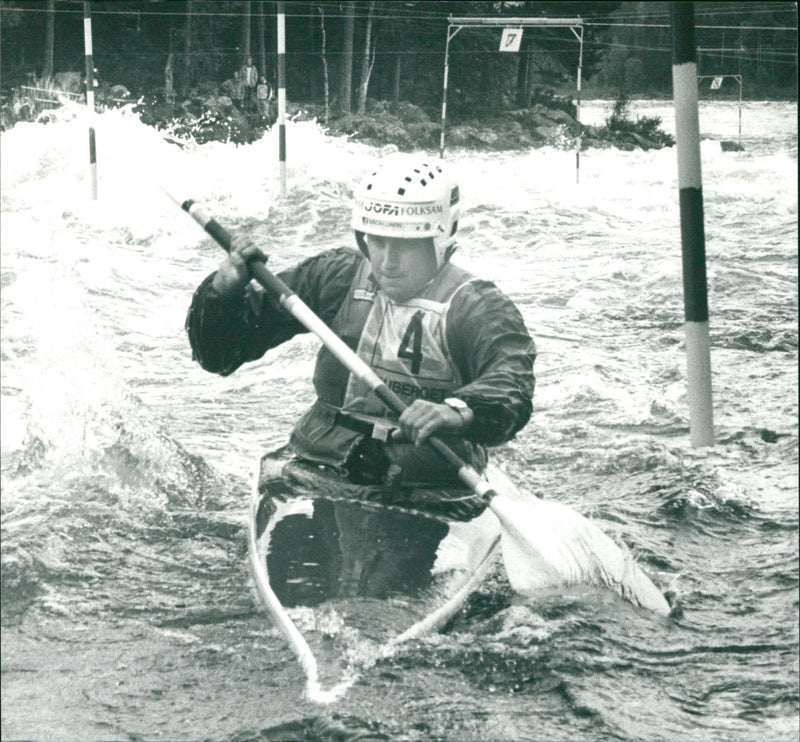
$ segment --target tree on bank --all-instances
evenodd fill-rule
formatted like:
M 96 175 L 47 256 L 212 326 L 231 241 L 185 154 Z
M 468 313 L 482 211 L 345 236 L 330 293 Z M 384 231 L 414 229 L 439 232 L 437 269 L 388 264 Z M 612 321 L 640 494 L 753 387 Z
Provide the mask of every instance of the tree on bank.
M 330 85 L 341 111 L 352 111 L 354 88 L 359 100 L 365 82 L 369 97 L 398 101 L 402 98 L 434 112 L 441 102 L 445 42 L 449 16 L 488 16 L 581 17 L 584 21 L 584 89 L 614 98 L 623 89 L 630 94 L 671 95 L 669 8 L 658 2 L 473 2 L 458 0 L 349 0 L 335 3 L 328 0 L 286 0 L 287 93 L 290 100 L 322 103 L 324 70 L 319 8 L 325 8 L 326 54 Z M 94 56 L 101 80 L 125 85 L 135 95 L 163 93 L 168 56 L 172 52 L 176 89 L 187 95 L 199 86 L 210 89 L 229 79 L 240 65 L 247 43 L 242 18 L 246 14 L 256 15 L 265 35 L 264 50 L 258 49 L 258 70 L 267 74 L 268 55 L 274 53 L 275 6 L 273 2 L 142 0 L 92 0 Z M 526 106 L 543 86 L 563 95 L 574 95 L 578 42 L 566 29 L 525 30 L 521 54 L 499 53 L 499 29 L 460 32 L 451 42 L 451 72 L 448 101 L 454 117 Z M 796 5 L 790 2 L 760 3 L 695 3 L 700 74 L 743 74 L 746 94 L 794 93 L 797 80 Z M 53 72 L 81 71 L 83 45 L 80 3 L 63 0 L 18 0 L 0 2 L 0 51 L 5 91 L 48 70 L 48 19 L 53 19 Z M 373 50 L 366 69 L 361 54 L 369 31 Z M 379 50 L 374 47 L 375 29 L 380 29 Z M 356 48 L 360 64 L 353 64 Z
M 698 75 L 739 74 L 743 76 L 745 89 L 756 95 L 763 95 L 770 89 L 776 92 L 797 89 L 797 31 L 796 8 L 792 3 L 778 2 L 761 4 L 756 12 L 746 3 L 696 2 L 695 7 L 696 36 L 698 51 Z M 590 69 L 590 87 L 608 95 L 671 94 L 671 43 L 670 10 L 667 4 L 660 2 L 629 2 L 620 4 L 610 14 L 607 30 L 598 37 L 601 51 L 596 62 Z
M 324 122 L 327 124 L 330 118 L 330 92 L 328 68 L 327 55 L 327 36 L 325 24 L 325 17 L 324 6 L 320 6 L 318 10 L 320 14 L 321 42 L 321 57 L 323 72 L 324 94 Z
M 264 0 L 259 0 L 258 4 L 257 21 L 258 53 L 258 67 L 260 77 L 268 78 L 267 61 L 267 55 L 266 30 Z
M 342 52 L 340 70 L 340 90 L 339 110 L 343 113 L 351 113 L 353 55 L 355 23 L 355 0 L 350 0 L 344 3 L 343 11 L 345 15 L 345 29 L 342 47 Z
M 55 22 L 55 0 L 47 0 L 47 9 L 46 32 L 45 50 L 42 77 L 46 85 L 53 79 L 54 71 Z
M 243 2 L 242 20 L 241 61 L 241 65 L 245 64 L 247 60 L 251 55 L 251 37 L 252 3 L 248 2 Z
M 372 26 L 375 7 L 375 0 L 370 0 L 367 18 L 361 69 L 357 110 L 358 115 L 364 115 L 366 108 L 367 91 L 369 85 L 369 81 L 375 61 L 375 44 L 371 48 L 372 30 Z M 377 44 L 377 37 L 374 43 Z
M 186 0 L 186 12 L 184 32 L 184 75 L 183 80 L 182 93 L 185 97 L 192 82 L 193 75 L 192 54 L 193 18 L 193 0 Z

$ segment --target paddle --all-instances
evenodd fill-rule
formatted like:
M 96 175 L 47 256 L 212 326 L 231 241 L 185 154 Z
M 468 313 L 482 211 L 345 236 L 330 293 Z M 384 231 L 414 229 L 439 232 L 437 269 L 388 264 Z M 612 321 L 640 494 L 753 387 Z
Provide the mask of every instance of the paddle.
M 587 582 L 611 587 L 627 600 L 665 615 L 671 612 L 665 597 L 638 567 L 630 555 L 625 553 L 595 525 L 567 506 L 534 498 L 524 498 L 499 471 L 491 468 L 486 479 L 437 437 L 430 437 L 427 442 L 457 472 L 459 477 L 493 512 L 501 525 L 503 555 L 510 584 L 518 592 L 532 592 L 546 586 Z M 280 279 L 270 272 L 262 262 L 252 261 L 248 265 L 251 275 L 278 301 L 279 305 L 319 338 L 343 365 L 369 387 L 378 398 L 394 413 L 400 415 L 407 406 L 354 351 L 347 345 Z M 162 186 L 162 190 L 228 252 L 231 248 L 231 236 L 218 222 L 206 214 L 202 207 L 192 200 L 180 200 Z

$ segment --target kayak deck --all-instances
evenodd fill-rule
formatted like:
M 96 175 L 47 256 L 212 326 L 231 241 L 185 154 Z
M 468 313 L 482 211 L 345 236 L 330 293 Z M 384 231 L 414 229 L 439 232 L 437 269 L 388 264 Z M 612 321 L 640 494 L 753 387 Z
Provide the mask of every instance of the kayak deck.
M 344 673 L 354 654 L 376 661 L 402 642 L 442 628 L 463 605 L 491 567 L 499 548 L 499 525 L 489 511 L 465 521 L 465 514 L 483 510 L 479 503 L 466 502 L 465 491 L 423 490 L 387 493 L 366 485 L 353 485 L 325 469 L 269 453 L 260 462 L 251 501 L 249 537 L 250 564 L 259 598 L 297 653 L 311 686 L 318 674 L 318 658 L 324 657 L 328 678 Z M 334 644 L 342 652 L 335 658 Z

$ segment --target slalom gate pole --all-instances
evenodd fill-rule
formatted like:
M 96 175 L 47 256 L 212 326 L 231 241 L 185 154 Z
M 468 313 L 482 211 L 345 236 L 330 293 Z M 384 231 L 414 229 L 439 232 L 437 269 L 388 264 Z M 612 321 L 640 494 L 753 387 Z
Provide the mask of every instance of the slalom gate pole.
M 96 201 L 98 197 L 95 129 L 91 122 L 95 112 L 94 89 L 94 75 L 90 5 L 89 0 L 84 0 L 83 5 L 84 38 L 85 48 L 86 83 L 86 101 L 89 114 L 89 155 L 92 199 Z
M 742 121 L 742 76 L 737 75 L 739 86 L 738 113 L 738 143 L 741 147 Z
M 448 27 L 448 33 L 446 43 L 444 69 L 442 102 L 440 132 L 440 140 L 439 155 L 440 159 L 444 159 L 446 120 L 447 99 L 449 68 L 449 45 L 452 37 L 450 33 L 450 27 Z
M 673 63 L 673 83 L 678 162 L 679 201 L 680 209 L 688 389 L 691 443 L 693 447 L 711 446 L 714 442 L 705 244 L 698 107 L 697 66 L 694 26 L 694 10 L 692 2 L 672 2 Z
M 279 152 L 281 195 L 286 196 L 286 88 L 285 65 L 285 0 L 278 0 L 277 7 L 277 60 L 278 94 L 278 118 Z
M 578 133 L 576 145 L 576 184 L 580 184 L 580 153 L 582 145 L 581 105 L 582 74 L 583 60 L 583 27 L 581 26 L 579 38 L 580 42 L 579 59 L 577 71 L 576 102 L 576 120 L 578 127 Z

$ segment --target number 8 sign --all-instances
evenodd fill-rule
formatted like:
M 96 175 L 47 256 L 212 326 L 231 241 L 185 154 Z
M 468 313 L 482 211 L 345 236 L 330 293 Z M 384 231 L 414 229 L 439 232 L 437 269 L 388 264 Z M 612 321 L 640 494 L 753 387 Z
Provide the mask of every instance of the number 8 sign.
M 502 34 L 500 45 L 500 52 L 519 52 L 523 29 L 521 28 L 504 28 Z

